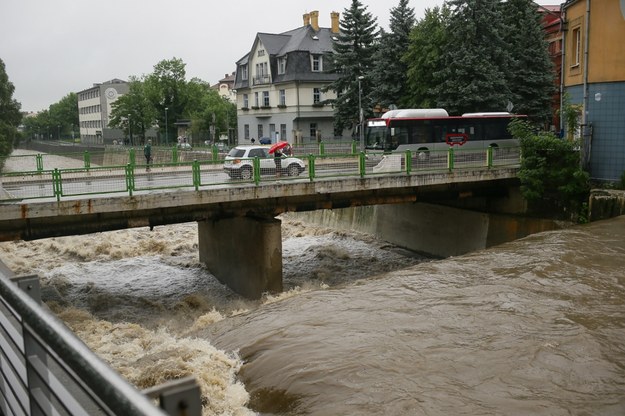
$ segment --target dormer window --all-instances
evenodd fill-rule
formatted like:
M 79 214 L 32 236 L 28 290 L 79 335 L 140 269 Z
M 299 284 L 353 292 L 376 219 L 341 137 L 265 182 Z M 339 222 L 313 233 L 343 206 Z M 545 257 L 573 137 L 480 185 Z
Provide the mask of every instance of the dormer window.
M 285 74 L 286 70 L 286 57 L 280 57 L 282 58 L 278 58 L 278 74 Z
M 319 72 L 323 71 L 323 64 L 322 55 L 311 55 L 311 70 L 314 72 Z
M 265 51 L 264 49 L 260 49 L 259 51 L 258 49 L 257 56 L 260 57 L 265 56 Z

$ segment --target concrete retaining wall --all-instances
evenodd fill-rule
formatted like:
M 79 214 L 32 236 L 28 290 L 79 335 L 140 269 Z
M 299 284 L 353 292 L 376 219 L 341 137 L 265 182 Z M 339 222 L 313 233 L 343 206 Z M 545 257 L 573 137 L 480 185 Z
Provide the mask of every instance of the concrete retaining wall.
M 621 215 L 625 215 L 625 191 L 621 190 L 592 190 L 589 200 L 589 217 L 590 221 L 612 218 Z
M 533 233 L 561 228 L 555 221 L 497 214 L 491 214 L 426 203 L 369 206 L 299 213 L 288 213 L 289 217 L 338 229 L 352 230 L 365 233 L 413 251 L 439 257 L 454 256 L 489 247 L 526 236 Z

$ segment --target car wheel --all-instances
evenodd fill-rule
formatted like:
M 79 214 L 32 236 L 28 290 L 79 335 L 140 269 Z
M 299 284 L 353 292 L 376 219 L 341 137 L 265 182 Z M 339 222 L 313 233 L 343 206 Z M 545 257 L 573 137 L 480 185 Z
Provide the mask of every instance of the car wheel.
M 287 172 L 288 176 L 299 176 L 300 172 L 300 168 L 297 164 L 293 163 L 294 164 L 289 165 L 287 169 Z
M 250 167 L 242 167 L 241 170 L 240 175 L 241 179 L 248 180 L 252 178 L 252 168 Z

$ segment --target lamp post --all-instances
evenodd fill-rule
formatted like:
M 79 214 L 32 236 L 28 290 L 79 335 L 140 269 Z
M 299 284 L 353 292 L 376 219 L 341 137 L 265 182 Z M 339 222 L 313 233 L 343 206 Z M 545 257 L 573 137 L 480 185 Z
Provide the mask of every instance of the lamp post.
M 57 125 L 57 139 L 60 143 L 60 125 Z
M 358 85 L 359 113 L 359 130 L 360 152 L 364 151 L 364 143 L 363 120 L 362 97 L 362 91 L 361 82 L 364 78 L 364 76 L 359 76 L 358 79 Z
M 164 108 L 165 112 L 165 130 L 166 144 L 168 147 L 168 122 L 167 115 L 168 107 L 166 107 Z

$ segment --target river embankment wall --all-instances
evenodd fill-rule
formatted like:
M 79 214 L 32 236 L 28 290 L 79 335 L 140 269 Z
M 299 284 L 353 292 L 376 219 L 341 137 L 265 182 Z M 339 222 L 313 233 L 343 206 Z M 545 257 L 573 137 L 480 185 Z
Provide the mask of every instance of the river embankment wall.
M 622 215 L 625 215 L 625 190 L 615 190 L 597 189 L 591 191 L 589 202 L 589 220 L 594 221 L 611 218 Z

